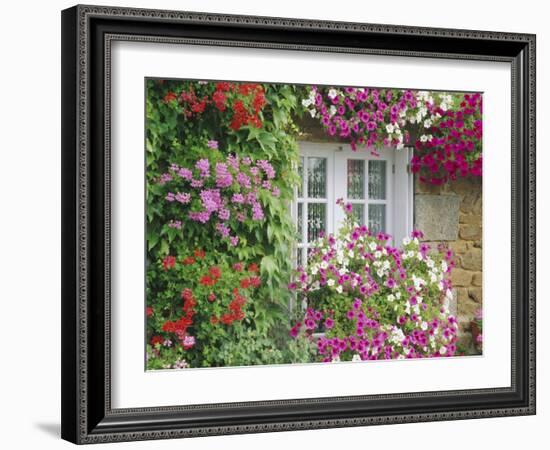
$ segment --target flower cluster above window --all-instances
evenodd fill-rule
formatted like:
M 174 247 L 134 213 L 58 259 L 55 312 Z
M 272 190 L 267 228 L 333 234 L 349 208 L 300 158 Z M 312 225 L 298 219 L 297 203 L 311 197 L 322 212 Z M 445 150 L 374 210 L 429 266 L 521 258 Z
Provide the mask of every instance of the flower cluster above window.
M 377 156 L 377 149 L 391 146 L 401 151 L 407 143 L 415 146 L 415 155 L 411 162 L 411 169 L 416 172 L 423 170 L 420 180 L 427 183 L 440 184 L 460 176 L 481 176 L 482 168 L 482 152 L 481 148 L 482 128 L 482 97 L 480 93 L 462 95 L 395 89 L 314 87 L 309 88 L 309 96 L 302 100 L 302 105 L 312 117 L 319 119 L 328 135 L 349 141 L 353 151 L 364 146 Z

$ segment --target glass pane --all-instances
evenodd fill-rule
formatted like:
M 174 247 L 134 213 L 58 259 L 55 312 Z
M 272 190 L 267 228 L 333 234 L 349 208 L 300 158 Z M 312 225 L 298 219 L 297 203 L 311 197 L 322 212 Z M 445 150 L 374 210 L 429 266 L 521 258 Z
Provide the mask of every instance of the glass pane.
M 324 232 L 326 228 L 326 204 L 316 203 L 309 203 L 307 206 L 307 232 L 308 242 L 311 242 L 319 238 L 322 231 Z
M 365 205 L 363 204 L 352 204 L 352 214 L 356 223 L 360 224 L 358 225 L 363 225 L 365 222 L 364 215 L 365 217 L 364 211 L 365 213 Z
M 365 199 L 364 184 L 365 186 L 364 179 L 365 173 L 364 164 L 364 160 L 348 160 L 347 165 L 347 173 L 348 199 Z
M 377 161 L 371 160 L 368 164 L 368 181 L 369 199 L 386 199 L 386 161 Z
M 386 227 L 386 205 L 370 204 L 368 210 L 369 214 L 368 223 L 368 227 L 371 232 L 384 232 Z
M 301 248 L 296 248 L 296 257 L 295 255 L 296 261 L 296 267 L 303 267 L 303 259 L 302 257 L 303 253 L 303 249 Z
M 308 157 L 308 178 L 307 193 L 309 198 L 326 198 L 326 184 L 327 180 L 326 173 L 326 158 Z
M 297 238 L 298 242 L 302 242 L 304 241 L 303 236 L 303 203 L 298 203 L 297 206 Z
M 304 157 L 300 157 L 298 169 L 299 179 L 300 179 L 299 184 L 297 188 L 297 194 L 298 198 L 303 196 L 303 185 L 304 179 L 303 175 L 304 165 Z

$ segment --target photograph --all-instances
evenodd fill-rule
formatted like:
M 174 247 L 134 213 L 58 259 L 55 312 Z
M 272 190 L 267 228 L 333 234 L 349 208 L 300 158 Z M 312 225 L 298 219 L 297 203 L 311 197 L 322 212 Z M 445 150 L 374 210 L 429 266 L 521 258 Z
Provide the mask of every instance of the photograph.
M 355 362 L 483 356 L 482 184 L 483 150 L 483 93 L 432 90 L 427 87 L 406 89 L 389 87 L 288 84 L 248 81 L 178 79 L 149 77 L 144 80 L 144 111 L 145 205 L 146 221 L 144 241 L 146 272 L 144 316 L 145 326 L 144 358 L 146 371 L 260 365 Z

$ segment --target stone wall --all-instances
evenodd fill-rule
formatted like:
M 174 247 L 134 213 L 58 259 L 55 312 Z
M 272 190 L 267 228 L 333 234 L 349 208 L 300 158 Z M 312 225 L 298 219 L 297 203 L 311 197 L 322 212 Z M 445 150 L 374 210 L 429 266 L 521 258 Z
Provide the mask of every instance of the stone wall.
M 470 322 L 474 316 L 476 311 L 482 307 L 482 187 L 481 178 L 466 178 L 451 182 L 442 186 L 427 185 L 415 179 L 415 227 L 424 232 L 424 240 L 432 244 L 445 243 L 455 254 L 456 267 L 452 271 L 452 279 L 456 303 L 452 306 L 453 312 L 457 317 L 460 327 L 459 342 L 471 352 L 475 352 L 470 329 Z

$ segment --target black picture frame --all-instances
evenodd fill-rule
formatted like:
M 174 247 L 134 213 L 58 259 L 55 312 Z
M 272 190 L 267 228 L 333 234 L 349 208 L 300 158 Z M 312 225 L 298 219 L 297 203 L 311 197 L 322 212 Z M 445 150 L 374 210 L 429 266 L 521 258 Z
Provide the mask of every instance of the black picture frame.
M 62 12 L 62 438 L 78 444 L 198 436 L 463 419 L 535 414 L 535 35 L 525 34 L 259 17 L 77 5 Z M 110 180 L 110 46 L 114 39 L 166 43 L 188 42 L 250 47 L 510 62 L 512 70 L 512 169 L 511 173 L 512 275 L 512 386 L 503 388 L 307 399 L 297 399 L 229 404 L 118 409 L 111 409 L 110 390 Z

